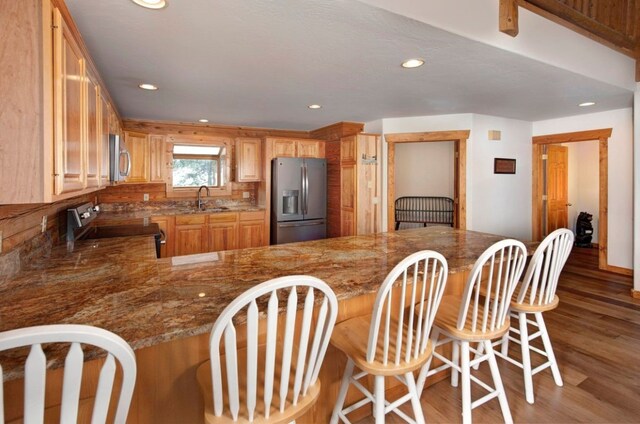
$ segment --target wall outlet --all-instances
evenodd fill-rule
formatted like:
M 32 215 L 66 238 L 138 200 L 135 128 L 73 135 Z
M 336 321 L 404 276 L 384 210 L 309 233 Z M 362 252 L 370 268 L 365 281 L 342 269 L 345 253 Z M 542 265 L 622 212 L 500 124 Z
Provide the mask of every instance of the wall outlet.
M 247 191 L 243 192 L 243 198 L 246 199 L 250 198 L 250 192 L 245 192 Z
M 47 226 L 47 217 L 46 215 L 42 217 L 41 227 L 41 231 L 43 234 L 46 230 Z
M 148 193 L 144 193 L 143 196 L 143 201 L 149 201 L 149 195 Z

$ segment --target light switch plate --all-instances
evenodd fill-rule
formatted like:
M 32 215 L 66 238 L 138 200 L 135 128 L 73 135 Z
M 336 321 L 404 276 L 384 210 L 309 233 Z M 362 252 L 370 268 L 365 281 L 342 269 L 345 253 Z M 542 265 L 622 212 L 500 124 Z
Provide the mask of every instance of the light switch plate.
M 143 196 L 143 201 L 149 201 L 149 195 L 148 193 L 144 193 Z
M 243 198 L 246 199 L 250 198 L 250 192 L 245 192 L 247 191 L 243 192 Z

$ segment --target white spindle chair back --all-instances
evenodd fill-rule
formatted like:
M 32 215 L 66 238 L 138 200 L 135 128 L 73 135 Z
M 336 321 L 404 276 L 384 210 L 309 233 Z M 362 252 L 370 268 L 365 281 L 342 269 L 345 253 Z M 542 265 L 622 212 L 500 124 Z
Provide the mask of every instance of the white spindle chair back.
M 554 298 L 557 287 L 560 274 L 567 260 L 573 246 L 574 240 L 574 235 L 572 231 L 564 228 L 555 230 L 544 239 L 536 250 L 527 269 L 517 300 L 519 304 L 527 303 L 530 305 L 543 306 L 552 302 Z
M 500 329 L 504 324 L 509 311 L 510 301 L 524 269 L 526 257 L 526 249 L 523 243 L 517 240 L 507 239 L 496 243 L 490 247 L 479 257 L 471 271 L 463 294 L 461 308 L 458 316 L 457 329 L 485 333 Z
M 245 388 L 247 414 L 251 422 L 264 410 L 264 418 L 268 420 L 274 394 L 278 393 L 279 405 L 274 405 L 280 412 L 284 411 L 288 400 L 294 405 L 316 382 L 337 316 L 337 298 L 329 286 L 321 280 L 310 276 L 288 276 L 270 280 L 247 290 L 226 307 L 214 324 L 210 335 L 210 350 L 214 413 L 218 418 L 225 410 L 224 398 L 228 399 L 228 407 L 233 419 L 237 421 L 240 411 L 240 392 Z M 239 381 L 239 364 L 237 358 L 237 337 L 233 318 L 246 309 L 247 360 L 246 365 L 246 382 Z M 259 342 L 259 306 L 267 296 L 266 309 L 266 337 L 264 349 L 264 370 L 259 370 L 258 364 Z M 298 306 L 297 288 L 306 289 L 300 330 L 296 331 L 296 318 Z M 263 403 L 264 408 L 257 408 L 258 372 L 264 372 Z M 224 336 L 224 366 L 226 371 L 227 389 L 225 394 L 222 379 L 222 361 L 220 345 Z M 280 309 L 284 309 L 285 320 L 283 337 L 278 337 L 278 321 Z M 320 304 L 311 340 L 314 305 Z M 283 307 L 279 302 L 278 292 L 288 297 Z M 278 351 L 282 357 L 275 363 Z M 279 380 L 279 388 L 273 385 Z M 297 349 L 297 358 L 292 357 Z
M 106 330 L 90 326 L 63 324 L 30 327 L 0 333 L 0 352 L 25 347 L 32 346 L 24 367 L 25 394 L 23 423 L 28 424 L 38 424 L 44 422 L 45 410 L 46 360 L 42 345 L 54 343 L 71 343 L 68 353 L 65 360 L 60 418 L 60 423 L 76 423 L 78 418 L 79 400 L 84 360 L 81 344 L 93 345 L 107 352 L 107 358 L 100 372 L 91 421 L 93 424 L 106 423 L 116 370 L 116 361 L 120 364 L 123 376 L 119 397 L 113 421 L 118 424 L 125 424 L 134 388 L 136 375 L 136 363 L 134 351 L 122 338 Z M 2 394 L 2 369 L 0 365 L 0 423 L 4 423 L 4 406 Z
M 446 259 L 439 253 L 432 251 L 420 251 L 408 256 L 395 266 L 385 279 L 379 289 L 372 314 L 367 352 L 367 362 L 376 361 L 388 366 L 390 360 L 396 365 L 412 361 L 424 353 L 427 347 L 433 322 L 445 289 L 448 273 L 448 265 Z M 394 308 L 394 286 L 400 287 L 399 306 Z M 410 301 L 406 300 L 407 290 L 411 290 Z M 390 345 L 395 351 L 390 352 Z

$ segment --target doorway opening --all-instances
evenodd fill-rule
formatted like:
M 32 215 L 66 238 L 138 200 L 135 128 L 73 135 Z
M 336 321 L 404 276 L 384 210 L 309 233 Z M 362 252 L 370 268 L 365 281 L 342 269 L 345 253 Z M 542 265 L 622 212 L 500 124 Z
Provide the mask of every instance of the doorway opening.
M 387 184 L 387 231 L 395 231 L 395 208 L 396 192 L 396 143 L 426 143 L 449 142 L 453 143 L 452 165 L 453 169 L 454 228 L 466 229 L 466 144 L 470 133 L 468 129 L 458 131 L 445 131 L 410 133 L 386 134 L 385 139 L 388 145 L 387 166 L 388 179 Z
M 607 236 L 608 210 L 608 142 L 612 129 L 595 130 L 556 134 L 533 137 L 533 173 L 532 236 L 534 241 L 540 241 L 548 234 L 557 228 L 572 228 L 569 218 L 569 208 L 573 206 L 568 198 L 569 186 L 569 149 L 573 150 L 573 143 L 598 141 L 598 168 L 599 174 L 597 180 L 598 227 L 597 238 L 592 240 L 598 244 L 599 269 L 617 272 L 615 267 L 609 266 L 607 260 L 608 245 Z

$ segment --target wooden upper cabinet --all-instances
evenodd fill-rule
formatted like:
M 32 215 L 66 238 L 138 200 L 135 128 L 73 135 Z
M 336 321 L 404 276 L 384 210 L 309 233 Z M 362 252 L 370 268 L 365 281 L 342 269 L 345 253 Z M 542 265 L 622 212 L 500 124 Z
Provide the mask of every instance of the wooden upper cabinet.
M 296 141 L 288 139 L 275 139 L 273 142 L 273 157 L 296 157 Z
M 297 157 L 310 158 L 324 158 L 325 156 L 324 148 L 325 144 L 324 141 L 316 140 L 297 140 Z
M 88 73 L 87 84 L 87 108 L 86 106 L 87 120 L 86 131 L 87 143 L 86 188 L 92 188 L 100 186 L 101 143 L 101 121 L 100 88 L 95 77 L 90 73 Z
M 262 140 L 254 138 L 238 138 L 236 141 L 236 182 L 257 182 L 262 180 Z
M 145 183 L 150 181 L 150 168 L 149 164 L 150 154 L 149 137 L 147 134 L 131 132 L 125 132 L 125 139 L 126 147 L 131 156 L 131 168 L 130 173 L 126 180 L 127 183 Z
M 341 152 L 341 162 L 355 162 L 356 158 L 356 136 L 349 136 L 351 137 L 346 137 L 342 139 L 340 144 Z
M 54 191 L 56 195 L 84 189 L 86 184 L 85 169 L 84 116 L 85 101 L 84 97 L 85 85 L 85 59 L 70 30 L 62 18 L 59 11 L 55 8 L 54 13 L 55 30 L 54 35 L 54 135 L 54 174 L 55 178 Z
M 149 135 L 150 157 L 150 182 L 164 182 L 164 175 L 166 151 L 165 137 L 161 135 Z
M 105 97 L 101 96 L 100 101 L 101 112 L 100 115 L 101 120 L 100 123 L 100 185 L 105 186 L 109 184 L 109 168 L 110 164 L 109 159 L 109 148 L 110 120 L 111 108 Z

